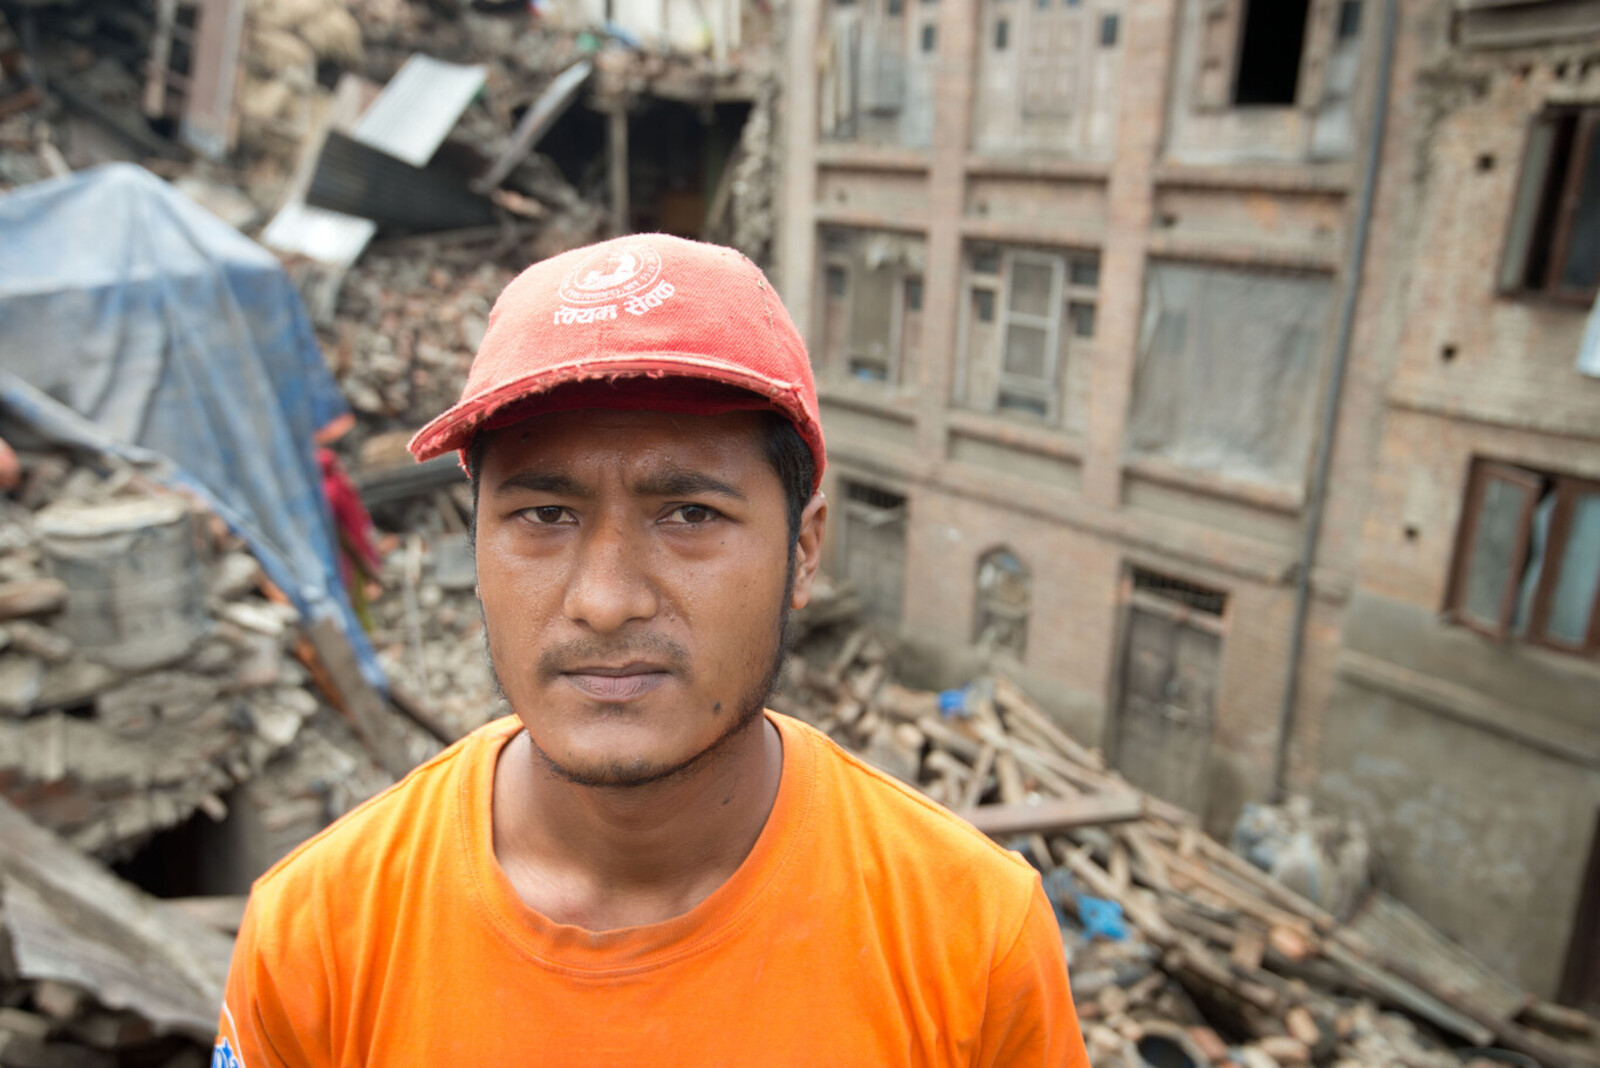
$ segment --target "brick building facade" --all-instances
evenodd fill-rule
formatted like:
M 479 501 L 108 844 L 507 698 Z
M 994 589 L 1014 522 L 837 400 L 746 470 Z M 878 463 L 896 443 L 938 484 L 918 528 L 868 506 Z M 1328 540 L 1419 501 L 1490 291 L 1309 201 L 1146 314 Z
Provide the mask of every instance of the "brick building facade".
M 830 443 L 831 570 L 856 582 L 934 684 L 990 664 L 1021 679 L 1140 785 L 1197 809 L 1214 832 L 1281 784 L 1370 819 L 1393 886 L 1444 929 L 1543 994 L 1597 980 L 1561 970 L 1599 907 L 1600 877 L 1585 874 L 1600 803 L 1600 670 L 1589 549 L 1600 468 L 1600 382 L 1574 370 L 1600 239 L 1600 27 L 1585 3 L 1395 0 L 1352 0 L 793 0 L 788 38 L 783 216 L 776 276 L 811 345 Z M 1375 116 L 1385 121 L 1373 183 L 1366 168 Z M 1566 563 L 1539 574 L 1537 552 Z

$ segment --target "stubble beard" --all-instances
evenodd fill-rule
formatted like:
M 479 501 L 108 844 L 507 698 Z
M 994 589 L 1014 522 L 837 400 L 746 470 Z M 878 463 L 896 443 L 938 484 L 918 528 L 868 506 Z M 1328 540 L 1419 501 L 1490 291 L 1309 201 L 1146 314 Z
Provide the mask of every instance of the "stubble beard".
M 634 789 L 689 777 L 710 764 L 713 757 L 754 725 L 760 722 L 766 703 L 779 682 L 786 657 L 791 599 L 795 577 L 795 550 L 791 545 L 786 581 L 778 613 L 775 639 L 768 655 L 769 663 L 760 680 L 738 701 L 726 727 L 711 743 L 683 760 L 673 763 L 652 764 L 642 761 L 627 762 L 618 760 L 603 768 L 576 768 L 563 764 L 541 747 L 525 726 L 522 730 L 537 761 L 551 774 L 564 781 L 582 787 L 616 789 Z M 494 661 L 486 622 L 484 651 L 492 684 L 501 700 L 511 706 Z

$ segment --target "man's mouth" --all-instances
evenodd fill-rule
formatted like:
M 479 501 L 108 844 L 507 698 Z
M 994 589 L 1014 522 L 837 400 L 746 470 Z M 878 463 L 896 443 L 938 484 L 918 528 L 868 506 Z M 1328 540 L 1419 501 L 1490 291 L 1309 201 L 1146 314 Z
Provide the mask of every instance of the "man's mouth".
M 581 665 L 561 673 L 561 677 L 581 693 L 597 702 L 617 703 L 632 700 L 656 689 L 670 677 L 670 673 L 659 665 L 634 663 L 615 667 L 596 665 Z

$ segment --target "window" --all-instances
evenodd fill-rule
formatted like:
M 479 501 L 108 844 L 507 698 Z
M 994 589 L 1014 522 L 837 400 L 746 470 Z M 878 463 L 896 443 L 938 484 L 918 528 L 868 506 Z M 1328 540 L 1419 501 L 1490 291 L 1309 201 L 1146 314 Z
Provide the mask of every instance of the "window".
M 974 643 L 986 654 L 1002 650 L 1021 661 L 1025 652 L 1031 596 L 1031 577 L 1027 568 L 1009 550 L 1001 548 L 985 554 L 978 563 L 975 609 Z
M 1529 135 L 1501 268 L 1500 288 L 1509 292 L 1533 292 L 1587 302 L 1593 300 L 1600 285 L 1600 134 L 1600 107 L 1551 108 L 1534 119 Z
M 994 48 L 998 51 L 1006 50 L 1008 43 L 1009 22 L 1003 18 L 996 21 L 994 33 Z
M 1093 335 L 1098 261 L 1096 254 L 1024 249 L 1003 249 L 979 243 L 969 248 L 966 275 L 970 304 L 962 341 L 964 376 L 958 387 L 958 402 L 982 410 L 1014 414 L 1034 421 L 1057 422 L 1062 420 L 1064 370 L 1070 348 Z
M 1119 27 L 1119 20 L 1117 15 L 1112 14 L 1103 17 L 1100 24 L 1099 44 L 1103 47 L 1110 47 L 1116 45 Z
M 1013 252 L 1009 258 L 1005 305 L 1006 316 L 1001 335 L 1000 381 L 997 404 L 1001 409 L 1030 412 L 1042 418 L 1049 415 L 1055 378 L 1061 284 L 1060 261 L 1058 257 Z
M 1292 106 L 1296 100 L 1309 0 L 1245 0 L 1245 11 L 1239 43 L 1238 62 L 1234 88 L 1234 103 L 1240 106 L 1261 105 Z
M 1153 260 L 1147 265 L 1134 386 L 1125 441 L 1126 453 L 1288 491 L 1303 492 L 1312 442 L 1321 353 L 1329 332 L 1332 289 L 1330 277 Z
M 1350 40 L 1359 36 L 1360 32 L 1362 8 L 1362 0 L 1341 0 L 1338 14 L 1337 31 L 1337 37 L 1341 40 Z
M 831 377 L 892 384 L 910 379 L 906 362 L 915 360 L 921 351 L 923 312 L 922 274 L 924 253 L 921 238 L 886 232 L 827 227 L 820 232 L 821 273 L 818 283 L 821 337 L 817 348 L 819 368 Z
M 994 307 L 994 292 L 990 289 L 973 289 L 973 303 L 974 315 L 979 322 L 990 323 L 994 321 L 995 316 Z
M 931 53 L 935 51 L 936 45 L 936 28 L 934 24 L 928 23 L 923 26 L 921 32 L 921 50 L 925 53 Z
M 1186 581 L 1134 567 L 1132 571 L 1132 588 L 1137 593 L 1146 594 L 1209 616 L 1220 617 L 1224 614 L 1227 598 L 1225 593 L 1190 583 Z
M 882 627 L 895 630 L 901 619 L 904 586 L 908 505 L 905 497 L 882 487 L 853 481 L 844 481 L 843 505 L 836 554 L 836 566 L 844 579 L 862 595 L 868 621 Z
M 910 276 L 905 279 L 905 310 L 918 312 L 922 311 L 923 289 L 923 283 L 921 278 L 917 276 Z
M 1457 622 L 1494 637 L 1522 639 L 1568 651 L 1593 654 L 1600 646 L 1600 489 L 1600 482 L 1479 459 L 1473 466 L 1466 493 L 1447 608 Z

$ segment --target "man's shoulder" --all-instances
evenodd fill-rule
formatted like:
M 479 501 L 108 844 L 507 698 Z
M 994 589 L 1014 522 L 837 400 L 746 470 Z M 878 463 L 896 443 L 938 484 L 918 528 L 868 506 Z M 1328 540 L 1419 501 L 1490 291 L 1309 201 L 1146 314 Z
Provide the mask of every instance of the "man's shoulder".
M 817 753 L 817 807 L 829 822 L 842 822 L 854 843 L 867 846 L 886 868 L 892 866 L 898 873 L 948 881 L 951 871 L 973 876 L 978 883 L 1005 889 L 1009 895 L 1031 895 L 1038 873 L 1022 856 L 1000 846 L 965 820 L 912 787 L 838 745 L 815 728 L 795 720 L 788 721 L 796 736 L 808 738 Z M 956 885 L 969 881 L 957 878 Z
M 258 898 L 301 895 L 320 885 L 341 884 L 381 875 L 386 864 L 401 863 L 420 840 L 458 832 L 462 818 L 463 776 L 469 776 L 482 759 L 492 759 L 496 744 L 509 731 L 509 717 L 484 725 L 408 773 L 401 781 L 373 796 L 288 853 L 256 880 L 252 893 Z

